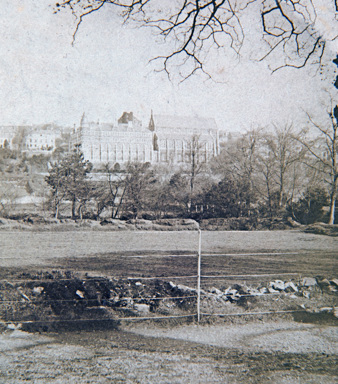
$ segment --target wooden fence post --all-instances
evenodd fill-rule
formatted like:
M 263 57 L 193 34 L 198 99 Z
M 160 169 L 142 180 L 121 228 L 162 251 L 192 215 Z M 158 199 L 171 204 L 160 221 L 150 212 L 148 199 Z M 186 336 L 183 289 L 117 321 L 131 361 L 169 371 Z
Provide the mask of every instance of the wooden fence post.
M 200 229 L 198 231 L 199 240 L 198 241 L 198 258 L 197 277 L 197 318 L 198 324 L 200 321 L 200 311 L 201 291 L 201 238 L 202 236 L 201 235 L 202 233 Z

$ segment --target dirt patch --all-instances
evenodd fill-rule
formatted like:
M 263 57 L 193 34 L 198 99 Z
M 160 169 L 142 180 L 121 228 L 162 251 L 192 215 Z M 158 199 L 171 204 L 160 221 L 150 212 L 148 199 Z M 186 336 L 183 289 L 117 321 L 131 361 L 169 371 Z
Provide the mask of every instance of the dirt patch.
M 273 322 L 255 321 L 248 324 L 231 324 L 227 323 L 210 325 L 201 324 L 201 325 L 194 324 L 175 327 L 157 327 L 153 325 L 147 326 L 141 324 L 135 325 L 130 325 L 126 328 L 131 332 L 145 336 L 168 338 L 179 340 L 183 340 L 216 346 L 226 348 L 236 348 L 248 351 L 262 351 L 271 353 L 275 352 L 294 353 L 311 353 L 338 354 L 338 327 L 308 324 L 301 324 L 290 321 L 283 321 L 277 320 Z
M 229 383 L 233 384 L 246 383 L 258 384 L 283 383 L 296 383 L 307 384 L 311 383 L 332 384 L 336 382 L 336 355 L 308 351 L 303 353 L 252 351 L 234 346 L 228 348 L 183 340 L 163 337 L 150 337 L 135 333 L 116 331 L 79 332 L 51 334 L 44 344 L 39 344 L 37 339 L 31 341 L 31 347 L 17 345 L 19 340 L 27 341 L 32 335 L 14 331 L 15 337 L 6 334 L 7 339 L 16 339 L 16 348 L 1 352 L 0 357 L 0 381 L 8 384 L 32 382 L 37 383 L 154 383 L 192 383 Z M 201 330 L 205 338 L 216 330 L 209 326 L 202 326 Z

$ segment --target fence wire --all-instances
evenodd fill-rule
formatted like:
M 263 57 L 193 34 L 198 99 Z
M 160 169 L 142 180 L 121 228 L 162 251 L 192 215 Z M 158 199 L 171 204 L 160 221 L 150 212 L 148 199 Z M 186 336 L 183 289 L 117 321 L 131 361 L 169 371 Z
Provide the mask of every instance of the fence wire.
M 251 274 L 221 274 L 217 275 L 201 273 L 201 261 L 203 258 L 203 268 L 208 263 L 208 259 L 215 257 L 221 257 L 225 258 L 232 257 L 244 257 L 251 258 L 259 256 L 266 256 L 297 255 L 297 252 L 236 253 L 208 253 L 202 254 L 201 249 L 201 236 L 199 239 L 198 252 L 190 254 L 183 254 L 157 255 L 151 254 L 119 256 L 122 258 L 197 258 L 197 274 L 189 275 L 149 276 L 129 276 L 124 278 L 120 276 L 112 277 L 80 277 L 72 276 L 68 278 L 22 278 L 14 278 L 0 279 L 0 283 L 8 284 L 12 285 L 16 284 L 33 283 L 35 284 L 61 282 L 68 282 L 75 278 L 83 283 L 97 281 L 117 281 L 121 280 L 132 281 L 171 280 L 196 281 L 197 288 L 189 288 L 195 294 L 176 296 L 160 296 L 156 297 L 146 296 L 134 297 L 133 300 L 142 301 L 179 300 L 196 299 L 196 309 L 193 313 L 187 314 L 159 316 L 138 316 L 92 319 L 94 318 L 54 319 L 30 320 L 24 319 L 6 320 L 2 323 L 9 324 L 15 323 L 28 324 L 90 322 L 129 321 L 158 320 L 188 318 L 196 319 L 200 321 L 201 316 L 206 317 L 256 316 L 289 313 L 303 312 L 303 310 L 290 310 L 258 311 L 234 313 L 209 313 L 201 310 L 201 299 L 212 296 L 212 293 L 208 293 L 201 289 L 202 284 L 208 286 L 211 281 L 217 281 L 227 279 L 236 279 L 240 280 L 252 278 L 267 277 L 298 276 L 300 279 L 301 273 L 295 272 L 278 272 Z M 0 305 L 19 304 L 27 304 L 42 305 L 48 303 L 60 303 L 73 302 L 75 303 L 96 302 L 100 301 L 97 298 L 93 299 L 88 298 L 60 299 L 32 300 L 27 297 L 23 297 L 19 300 L 6 300 L 0 298 Z M 234 295 L 227 293 L 223 293 L 224 296 L 236 298 L 241 297 L 262 297 L 268 295 L 281 295 L 280 291 L 263 294 L 240 294 Z M 110 299 L 102 299 L 100 305 L 108 307 L 103 305 L 104 302 L 108 303 Z M 122 297 L 118 300 L 126 300 L 131 297 Z M 5 256 L 0 259 L 6 259 Z

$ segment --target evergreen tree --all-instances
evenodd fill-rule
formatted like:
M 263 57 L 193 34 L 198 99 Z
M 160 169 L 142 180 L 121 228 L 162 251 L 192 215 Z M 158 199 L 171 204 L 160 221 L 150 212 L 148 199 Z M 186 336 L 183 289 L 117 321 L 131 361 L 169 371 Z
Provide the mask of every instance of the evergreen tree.
M 73 152 L 69 154 L 64 158 L 54 163 L 50 166 L 49 173 L 45 180 L 50 187 L 51 187 L 54 201 L 55 213 L 55 217 L 58 218 L 60 202 L 65 199 L 71 201 L 71 216 L 74 220 L 76 216 L 76 206 L 77 202 L 83 200 L 82 194 L 86 193 L 86 189 L 84 185 L 86 181 L 86 177 L 92 168 L 92 164 L 89 161 L 85 160 L 83 154 L 77 146 Z

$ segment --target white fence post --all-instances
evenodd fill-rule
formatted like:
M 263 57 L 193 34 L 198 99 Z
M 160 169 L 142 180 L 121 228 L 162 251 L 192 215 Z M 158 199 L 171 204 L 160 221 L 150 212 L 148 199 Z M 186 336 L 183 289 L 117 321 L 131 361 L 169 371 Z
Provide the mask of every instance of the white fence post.
M 198 245 L 198 257 L 197 284 L 197 318 L 198 324 L 200 321 L 200 309 L 201 289 L 201 235 L 202 233 L 200 229 L 198 231 L 199 238 Z

